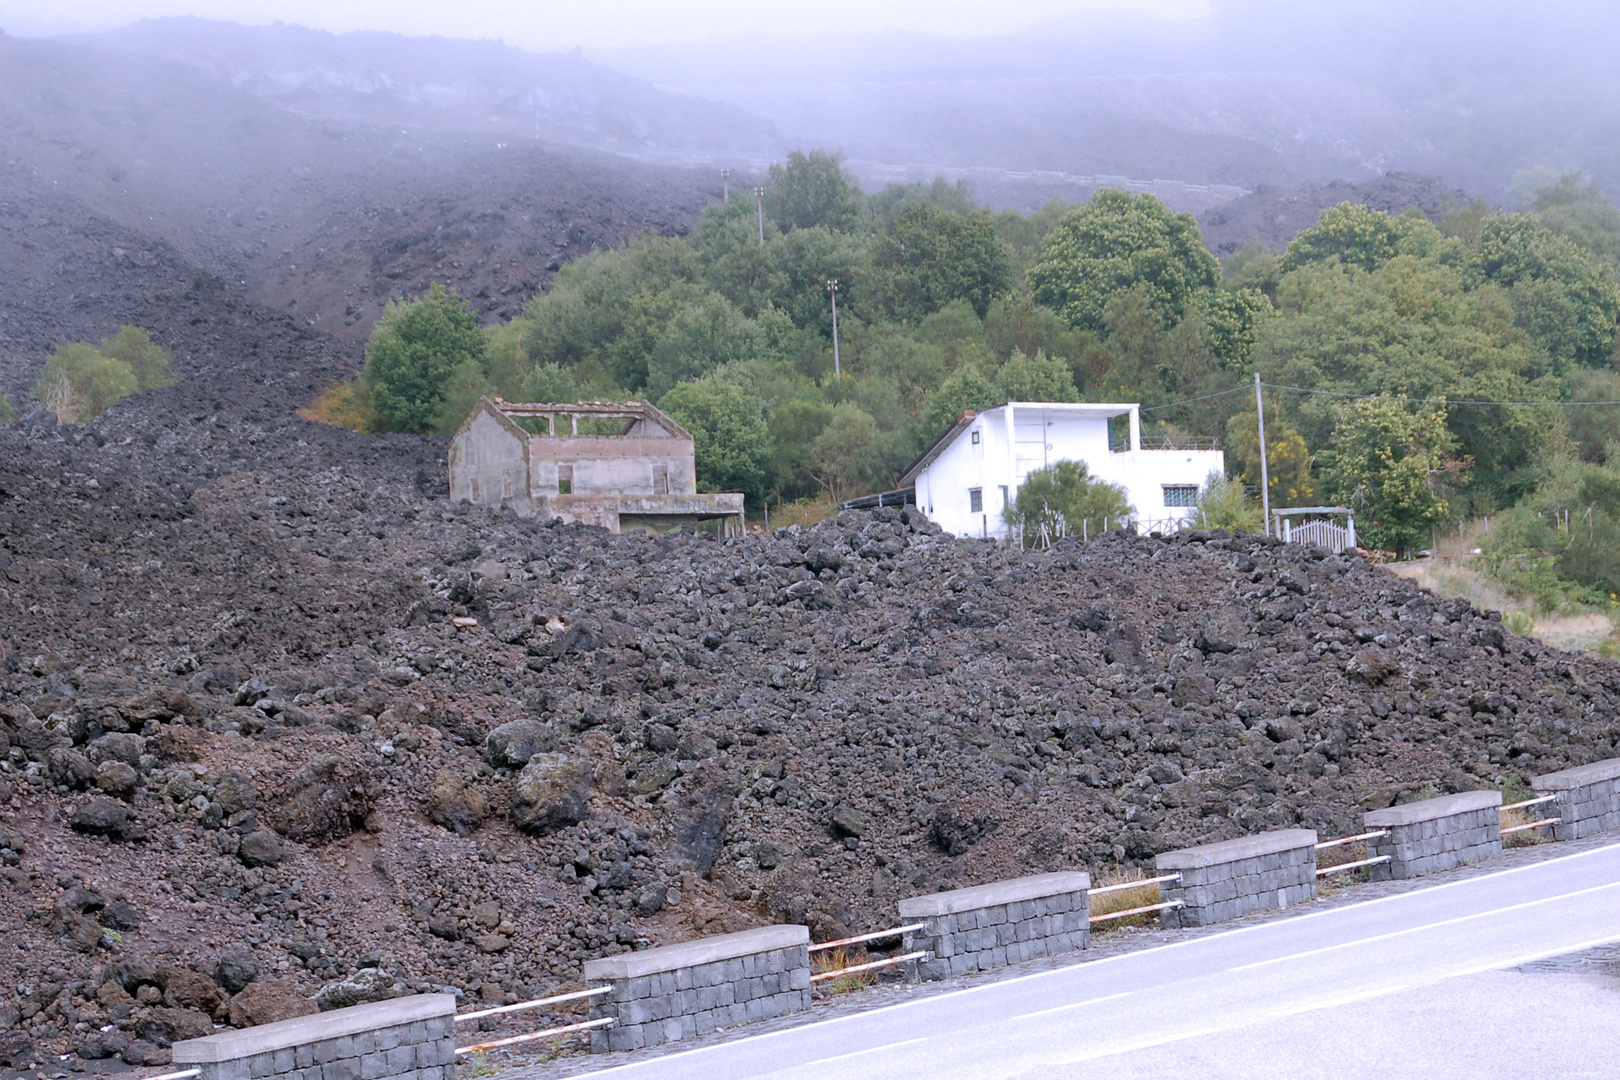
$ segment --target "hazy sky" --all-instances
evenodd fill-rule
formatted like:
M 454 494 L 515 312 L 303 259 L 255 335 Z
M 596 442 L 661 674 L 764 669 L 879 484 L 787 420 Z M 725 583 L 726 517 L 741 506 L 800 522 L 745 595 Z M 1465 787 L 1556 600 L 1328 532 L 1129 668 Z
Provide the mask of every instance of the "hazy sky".
M 1175 17 L 1204 15 L 1207 0 L 806 0 L 473 0 L 448 4 L 440 0 L 0 0 L 0 30 L 26 35 L 108 29 L 146 17 L 192 15 L 249 23 L 284 21 L 331 31 L 373 29 L 420 35 L 502 39 L 513 45 L 534 49 L 592 48 L 723 38 L 755 34 L 791 36 L 894 28 L 959 36 L 1013 30 L 1046 18 L 1082 10 L 1128 9 Z

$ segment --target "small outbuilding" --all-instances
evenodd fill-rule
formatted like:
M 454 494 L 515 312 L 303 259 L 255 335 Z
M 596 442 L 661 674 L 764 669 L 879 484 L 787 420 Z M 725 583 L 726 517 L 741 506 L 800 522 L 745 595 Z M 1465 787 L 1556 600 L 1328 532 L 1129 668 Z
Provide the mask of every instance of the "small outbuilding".
M 739 493 L 701 494 L 696 492 L 695 449 L 692 434 L 648 402 L 513 403 L 483 397 L 452 438 L 448 457 L 451 500 L 489 506 L 511 506 L 519 515 L 598 525 L 617 533 L 626 527 L 666 527 L 719 520 L 724 535 L 741 534 L 744 496 Z

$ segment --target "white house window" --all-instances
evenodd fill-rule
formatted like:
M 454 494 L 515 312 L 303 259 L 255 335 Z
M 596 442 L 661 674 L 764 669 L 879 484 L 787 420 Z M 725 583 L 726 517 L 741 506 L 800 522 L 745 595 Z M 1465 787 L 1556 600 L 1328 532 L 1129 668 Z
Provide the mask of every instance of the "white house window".
M 974 429 L 971 433 L 971 445 L 980 445 L 980 432 Z
M 977 513 L 983 513 L 983 501 L 981 488 L 969 488 L 970 512 Z
M 1009 495 L 1009 489 L 1007 485 L 1000 485 L 999 488 L 1002 500 L 1002 505 L 1004 508 L 1008 506 L 1010 502 Z
M 1163 506 L 1168 507 L 1190 507 L 1195 505 L 1199 489 L 1197 485 L 1163 485 Z

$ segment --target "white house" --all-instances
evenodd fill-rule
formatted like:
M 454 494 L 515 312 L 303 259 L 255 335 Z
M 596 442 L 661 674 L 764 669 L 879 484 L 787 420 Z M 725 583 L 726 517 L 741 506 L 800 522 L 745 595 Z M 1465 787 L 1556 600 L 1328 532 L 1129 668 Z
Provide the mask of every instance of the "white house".
M 1179 524 L 1190 512 L 1198 492 L 1211 471 L 1225 471 L 1224 455 L 1213 438 L 1156 438 L 1144 447 L 1138 404 L 1014 402 L 976 413 L 967 412 L 906 471 L 894 495 L 912 488 L 916 504 L 946 531 L 958 536 L 1006 537 L 1008 531 L 1002 513 L 1030 472 L 1065 459 L 1083 462 L 1094 477 L 1123 486 L 1141 528 Z

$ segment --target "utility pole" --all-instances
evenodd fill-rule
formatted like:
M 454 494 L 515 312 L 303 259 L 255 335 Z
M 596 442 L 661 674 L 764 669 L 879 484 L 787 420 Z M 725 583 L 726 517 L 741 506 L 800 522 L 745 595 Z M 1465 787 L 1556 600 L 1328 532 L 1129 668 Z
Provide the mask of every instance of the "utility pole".
M 1257 425 L 1259 442 L 1262 488 L 1262 496 L 1264 520 L 1264 535 L 1270 536 L 1270 520 L 1269 487 L 1267 452 L 1264 423 L 1262 389 L 1260 375 L 1256 371 L 1254 378 L 1257 414 Z
M 832 308 L 832 328 L 835 374 L 835 379 L 841 379 L 841 369 L 839 349 L 836 299 L 840 286 L 837 279 L 828 279 L 826 286 L 831 296 Z
M 765 238 L 763 214 L 763 196 L 766 189 L 762 186 L 758 186 L 753 189 L 756 197 L 758 212 L 758 225 L 759 245 L 762 249 L 765 245 Z
M 727 168 L 723 168 L 720 173 L 723 187 L 723 203 L 729 203 L 729 181 L 731 177 L 731 171 Z

